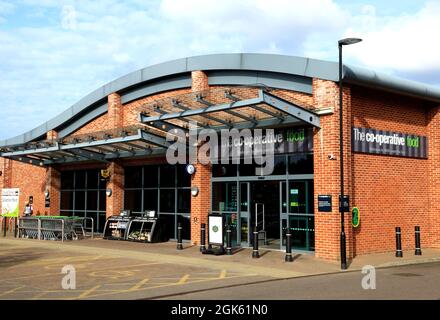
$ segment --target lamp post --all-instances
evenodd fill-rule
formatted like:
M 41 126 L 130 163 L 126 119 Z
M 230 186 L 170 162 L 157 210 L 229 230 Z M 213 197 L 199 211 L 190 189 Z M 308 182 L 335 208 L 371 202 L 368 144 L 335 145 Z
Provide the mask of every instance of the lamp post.
M 344 177 L 343 154 L 343 94 L 342 73 L 343 69 L 342 58 L 342 47 L 345 45 L 349 45 L 357 43 L 363 40 L 356 38 L 346 38 L 338 41 L 339 55 L 339 115 L 340 137 L 340 201 L 339 206 L 341 222 L 340 247 L 341 265 L 341 269 L 343 270 L 347 269 L 346 248 L 345 222 L 344 221 Z

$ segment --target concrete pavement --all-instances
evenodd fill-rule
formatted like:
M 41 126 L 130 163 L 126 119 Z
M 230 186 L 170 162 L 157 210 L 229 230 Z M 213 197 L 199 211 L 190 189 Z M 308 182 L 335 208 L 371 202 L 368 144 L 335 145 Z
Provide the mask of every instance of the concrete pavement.
M 202 255 L 197 247 L 185 244 L 185 250 L 176 251 L 176 243 L 145 244 L 122 241 L 112 241 L 99 239 L 64 242 L 44 241 L 8 238 L 0 238 L 0 299 L 140 299 L 173 296 L 199 290 L 210 290 L 222 287 L 237 286 L 264 281 L 272 281 L 302 277 L 340 273 L 339 263 L 326 261 L 316 258 L 311 254 L 296 254 L 293 263 L 284 263 L 284 253 L 279 251 L 261 251 L 261 259 L 251 259 L 251 249 L 241 249 L 231 256 Z M 440 250 L 424 249 L 423 256 L 414 256 L 414 252 L 404 252 L 404 258 L 395 258 L 392 253 L 361 256 L 354 259 L 346 273 L 352 271 L 359 275 L 363 266 L 368 264 L 379 268 L 390 266 L 440 261 Z M 67 291 L 61 288 L 62 275 L 60 270 L 66 265 L 73 265 L 77 272 L 78 289 Z

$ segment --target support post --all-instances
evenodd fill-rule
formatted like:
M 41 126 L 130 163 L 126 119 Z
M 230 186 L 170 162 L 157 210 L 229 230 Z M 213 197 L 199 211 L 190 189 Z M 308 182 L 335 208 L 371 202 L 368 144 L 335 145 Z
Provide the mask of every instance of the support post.
M 177 246 L 177 250 L 183 250 L 182 237 L 182 228 L 181 223 L 178 223 L 177 235 L 178 241 Z
M 400 227 L 396 227 L 396 257 L 403 257 L 402 247 L 401 244 L 401 229 Z
M 200 248 L 200 252 L 202 252 L 202 253 L 206 251 L 206 245 L 205 247 L 206 239 L 206 225 L 207 224 L 203 223 L 201 225 L 201 233 Z
M 232 245 L 231 232 L 231 227 L 228 223 L 226 232 L 226 254 L 228 255 L 232 255 Z
M 253 237 L 253 247 L 252 258 L 258 258 L 260 257 L 259 253 L 258 244 L 258 235 L 257 226 L 254 226 Z
M 420 234 L 420 226 L 415 226 L 415 247 L 416 245 L 415 251 L 415 255 L 422 255 L 421 247 Z

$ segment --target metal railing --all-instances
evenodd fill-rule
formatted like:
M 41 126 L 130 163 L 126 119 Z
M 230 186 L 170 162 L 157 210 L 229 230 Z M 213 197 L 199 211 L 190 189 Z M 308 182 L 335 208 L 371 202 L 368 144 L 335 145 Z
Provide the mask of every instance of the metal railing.
M 18 238 L 28 238 L 42 240 L 61 240 L 62 242 L 65 240 L 77 240 L 81 237 L 84 238 L 88 236 L 92 238 L 94 237 L 94 222 L 92 218 L 88 217 L 67 217 L 63 218 L 59 217 L 23 217 L 18 219 Z M 91 226 L 86 223 L 89 221 Z

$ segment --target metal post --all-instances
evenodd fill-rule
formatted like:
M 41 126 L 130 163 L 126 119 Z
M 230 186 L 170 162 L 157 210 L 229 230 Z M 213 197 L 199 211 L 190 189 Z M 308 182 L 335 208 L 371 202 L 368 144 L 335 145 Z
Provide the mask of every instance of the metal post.
M 401 244 L 401 229 L 400 227 L 396 227 L 396 257 L 403 257 L 402 247 Z
M 232 245 L 231 232 L 231 227 L 228 223 L 226 232 L 226 254 L 228 255 L 232 255 Z
M 4 221 L 3 226 L 3 236 L 6 237 L 6 232 L 7 224 L 7 220 L 6 222 L 7 218 L 5 217 L 3 217 L 3 223 Z
M 14 218 L 14 237 L 17 238 L 18 224 L 18 218 Z
M 201 233 L 200 246 L 200 250 L 201 252 L 205 252 L 206 250 L 205 244 L 206 242 L 206 225 L 207 224 L 203 223 L 201 225 Z
M 343 94 L 342 73 L 343 69 L 342 60 L 342 44 L 339 44 L 339 112 L 340 146 L 340 191 L 341 195 L 340 214 L 341 223 L 340 246 L 341 270 L 347 269 L 346 252 L 346 237 L 345 233 L 344 210 L 344 205 L 343 201 L 344 197 L 344 175 L 343 152 Z
M 415 255 L 422 255 L 421 247 L 420 236 L 420 226 L 415 226 L 415 244 L 416 246 L 415 251 Z
M 254 226 L 253 239 L 253 247 L 252 258 L 258 258 L 260 257 L 259 253 L 258 244 L 258 235 L 257 226 Z
M 291 238 L 290 227 L 287 231 L 286 236 L 286 252 L 285 261 L 288 262 L 292 262 L 293 260 L 291 249 Z
M 181 223 L 178 223 L 177 238 L 178 236 L 177 250 L 183 250 L 182 237 L 182 228 Z

